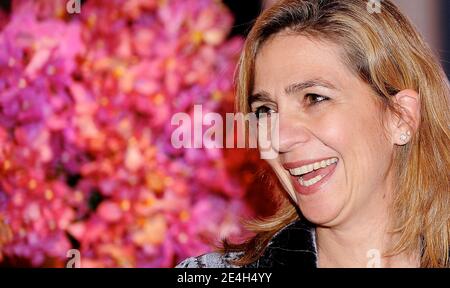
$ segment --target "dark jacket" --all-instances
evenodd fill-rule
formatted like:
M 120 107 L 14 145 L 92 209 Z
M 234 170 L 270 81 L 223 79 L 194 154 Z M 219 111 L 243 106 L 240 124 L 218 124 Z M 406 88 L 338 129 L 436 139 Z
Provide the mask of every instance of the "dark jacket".
M 263 268 L 292 267 L 317 268 L 317 251 L 315 237 L 315 230 L 313 226 L 305 221 L 298 220 L 291 223 L 276 233 L 269 243 L 261 257 L 256 261 L 242 268 Z M 224 254 L 216 253 L 210 253 L 195 257 L 188 258 L 176 266 L 178 268 L 239 268 L 229 263 L 230 260 L 237 259 L 242 253 L 233 252 Z

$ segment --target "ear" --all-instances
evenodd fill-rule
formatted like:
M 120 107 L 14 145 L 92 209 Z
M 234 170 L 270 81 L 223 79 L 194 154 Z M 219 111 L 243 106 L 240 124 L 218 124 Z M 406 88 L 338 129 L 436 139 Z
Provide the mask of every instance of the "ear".
M 406 89 L 399 92 L 394 96 L 395 98 L 396 105 L 400 114 L 394 116 L 392 123 L 392 134 L 393 144 L 400 145 L 404 145 L 408 143 L 416 132 L 419 126 L 421 114 L 420 109 L 420 103 L 419 94 L 415 91 L 410 89 Z

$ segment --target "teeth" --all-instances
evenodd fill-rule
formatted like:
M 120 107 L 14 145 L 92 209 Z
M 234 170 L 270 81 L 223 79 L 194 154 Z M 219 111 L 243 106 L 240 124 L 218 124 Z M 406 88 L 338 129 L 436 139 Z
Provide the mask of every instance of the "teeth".
M 310 172 L 314 170 L 316 170 L 320 168 L 324 168 L 328 166 L 337 162 L 339 160 L 336 158 L 332 158 L 325 160 L 306 165 L 297 168 L 291 169 L 289 169 L 290 174 L 294 176 L 299 176 Z
M 303 186 L 307 187 L 312 185 L 320 181 L 323 177 L 322 175 L 317 175 L 317 176 L 309 180 L 304 181 L 300 176 L 299 181 L 299 183 Z

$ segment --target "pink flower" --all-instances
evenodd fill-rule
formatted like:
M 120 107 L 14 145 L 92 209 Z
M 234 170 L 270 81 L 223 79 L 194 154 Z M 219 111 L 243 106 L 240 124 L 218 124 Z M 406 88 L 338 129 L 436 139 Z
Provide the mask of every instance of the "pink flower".
M 205 111 L 218 112 L 231 111 L 233 94 L 232 79 L 242 39 L 225 39 L 232 25 L 232 17 L 222 4 L 214 0 L 181 0 L 155 1 L 87 0 L 80 15 L 69 16 L 59 0 L 14 0 L 12 15 L 0 14 L 0 171 L 0 213 L 3 226 L 11 237 L 6 242 L 0 237 L 0 257 L 21 257 L 29 260 L 31 265 L 40 266 L 52 261 L 61 267 L 66 260 L 66 251 L 72 248 L 80 249 L 82 267 L 169 267 L 185 257 L 206 252 L 221 237 L 234 237 L 243 233 L 238 216 L 251 213 L 244 201 L 246 181 L 228 167 L 228 160 L 222 150 L 193 149 L 177 150 L 170 143 L 173 127 L 168 123 L 175 112 L 192 113 L 193 105 L 202 103 Z
M 108 222 L 115 222 L 121 219 L 122 215 L 122 212 L 118 204 L 117 204 L 113 202 L 102 202 L 98 208 L 98 215 L 104 220 Z

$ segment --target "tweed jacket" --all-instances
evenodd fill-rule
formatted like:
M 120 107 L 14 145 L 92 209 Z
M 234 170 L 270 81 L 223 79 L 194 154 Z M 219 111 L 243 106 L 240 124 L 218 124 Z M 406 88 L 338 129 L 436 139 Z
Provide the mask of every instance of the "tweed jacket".
M 317 250 L 315 238 L 315 230 L 312 225 L 303 220 L 298 220 L 289 224 L 275 234 L 267 246 L 262 255 L 258 260 L 245 266 L 239 266 L 242 268 L 267 268 L 290 267 L 317 268 Z M 176 266 L 178 268 L 240 268 L 231 264 L 230 260 L 236 259 L 242 254 L 237 252 L 223 254 L 217 253 L 209 253 L 196 257 L 189 258 L 183 261 Z

